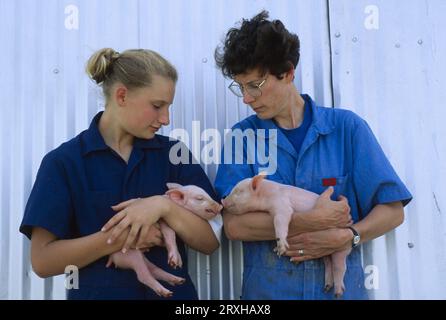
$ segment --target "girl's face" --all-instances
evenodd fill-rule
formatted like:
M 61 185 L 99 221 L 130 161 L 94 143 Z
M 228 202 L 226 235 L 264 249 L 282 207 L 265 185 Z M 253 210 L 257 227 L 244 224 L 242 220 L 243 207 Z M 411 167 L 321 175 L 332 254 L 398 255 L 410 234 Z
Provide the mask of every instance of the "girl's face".
M 151 86 L 126 91 L 120 103 L 121 108 L 118 108 L 118 118 L 123 129 L 132 135 L 139 138 L 149 139 L 153 138 L 156 132 L 164 125 L 169 125 L 169 107 L 173 102 L 175 91 L 175 83 L 170 79 L 160 76 L 153 76 Z

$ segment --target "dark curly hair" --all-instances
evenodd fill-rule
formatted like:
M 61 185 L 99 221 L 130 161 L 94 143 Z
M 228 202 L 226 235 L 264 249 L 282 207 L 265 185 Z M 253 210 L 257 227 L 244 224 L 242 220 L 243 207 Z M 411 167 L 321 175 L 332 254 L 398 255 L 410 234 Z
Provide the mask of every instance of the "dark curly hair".
M 242 74 L 253 69 L 258 68 L 262 74 L 268 72 L 274 75 L 279 79 L 284 78 L 280 75 L 288 71 L 297 66 L 300 55 L 300 42 L 297 35 L 289 32 L 280 20 L 275 20 L 271 21 L 267 20 L 269 13 L 264 10 L 250 20 L 243 19 L 240 28 L 230 28 L 222 45 L 217 47 L 214 55 L 217 66 L 221 69 L 224 76 L 231 78 L 239 74 Z

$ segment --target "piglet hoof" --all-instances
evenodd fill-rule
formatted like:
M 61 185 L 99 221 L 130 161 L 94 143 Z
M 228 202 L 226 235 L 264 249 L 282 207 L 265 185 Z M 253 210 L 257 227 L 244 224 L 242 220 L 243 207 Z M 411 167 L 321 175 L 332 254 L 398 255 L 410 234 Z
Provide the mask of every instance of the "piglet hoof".
M 278 239 L 277 242 L 277 246 L 274 250 L 274 252 L 276 252 L 278 256 L 282 256 L 286 251 L 288 247 L 288 242 L 287 244 L 286 240 L 282 240 Z
M 169 284 L 173 286 L 178 285 L 179 285 L 183 284 L 186 280 L 183 278 L 175 276 L 171 276 L 173 277 L 169 277 L 171 278 L 166 280 Z
M 327 293 L 333 288 L 333 285 L 331 284 L 326 284 L 324 288 L 324 292 Z
M 169 252 L 168 257 L 168 264 L 174 269 L 181 268 L 182 266 L 182 261 L 181 256 L 178 251 L 174 252 Z
M 281 256 L 280 250 L 278 246 L 276 246 L 273 250 L 273 252 L 277 254 L 277 256 Z
M 336 299 L 340 299 L 342 297 L 345 290 L 344 286 L 343 285 L 339 287 L 335 286 L 335 297 Z
M 164 289 L 159 289 L 155 292 L 160 296 L 166 298 L 168 298 L 172 296 L 173 294 L 170 290 Z

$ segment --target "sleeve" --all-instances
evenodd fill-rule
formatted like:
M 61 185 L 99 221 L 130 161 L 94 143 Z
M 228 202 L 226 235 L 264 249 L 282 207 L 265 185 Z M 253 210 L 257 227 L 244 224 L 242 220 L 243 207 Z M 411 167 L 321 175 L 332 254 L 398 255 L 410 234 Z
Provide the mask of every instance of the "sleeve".
M 361 216 L 364 217 L 378 204 L 383 204 L 397 201 L 401 201 L 404 207 L 413 199 L 411 194 L 398 176 L 387 158 L 369 126 L 366 121 L 358 117 L 353 135 L 353 182 L 356 192 Z
M 31 239 L 32 227 L 41 227 L 52 233 L 60 239 L 65 239 L 71 237 L 71 231 L 73 212 L 68 184 L 65 177 L 62 164 L 55 158 L 54 153 L 48 153 L 43 159 L 37 174 L 35 182 L 26 205 L 24 215 L 19 231 Z
M 200 164 L 193 161 L 193 156 L 191 152 L 187 148 L 188 147 L 183 146 L 184 150 L 187 150 L 189 154 L 189 164 L 179 164 L 177 167 L 178 171 L 177 172 L 176 182 L 182 185 L 195 185 L 201 188 L 207 192 L 211 198 L 220 203 L 220 198 L 218 198 L 216 193 L 209 179 Z M 216 217 L 208 221 L 215 235 L 219 242 L 221 242 L 221 237 L 223 222 L 221 215 L 217 215 Z
M 216 177 L 215 184 L 215 188 L 219 197 L 224 198 L 229 195 L 234 186 L 243 179 L 255 176 L 253 166 L 247 162 L 247 148 L 245 140 L 243 144 L 242 154 L 236 154 L 236 143 L 228 140 L 233 138 L 233 136 L 228 134 L 225 138 L 225 143 L 221 153 L 221 158 Z M 232 130 L 239 129 L 238 127 L 233 127 Z

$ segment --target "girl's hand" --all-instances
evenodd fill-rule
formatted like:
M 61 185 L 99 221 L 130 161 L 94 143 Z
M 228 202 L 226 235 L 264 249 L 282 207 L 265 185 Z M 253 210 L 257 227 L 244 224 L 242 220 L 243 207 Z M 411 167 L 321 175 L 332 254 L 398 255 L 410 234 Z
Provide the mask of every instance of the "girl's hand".
M 135 250 L 136 249 L 138 249 L 144 251 L 148 251 L 151 247 L 158 246 L 165 246 L 162 232 L 161 231 L 159 223 L 156 223 L 151 226 L 150 226 L 148 231 L 147 234 L 147 238 L 143 238 L 143 236 L 140 236 L 138 242 L 136 242 Z
M 167 198 L 160 196 L 153 196 L 153 197 L 133 199 L 126 201 L 112 207 L 112 209 L 119 212 L 107 222 L 101 230 L 105 232 L 113 227 L 113 231 L 107 243 L 112 244 L 126 228 L 130 227 L 130 231 L 122 249 L 124 253 L 130 248 L 135 241 L 140 239 L 143 241 L 147 238 L 150 227 L 166 214 L 169 210 L 170 203 Z

